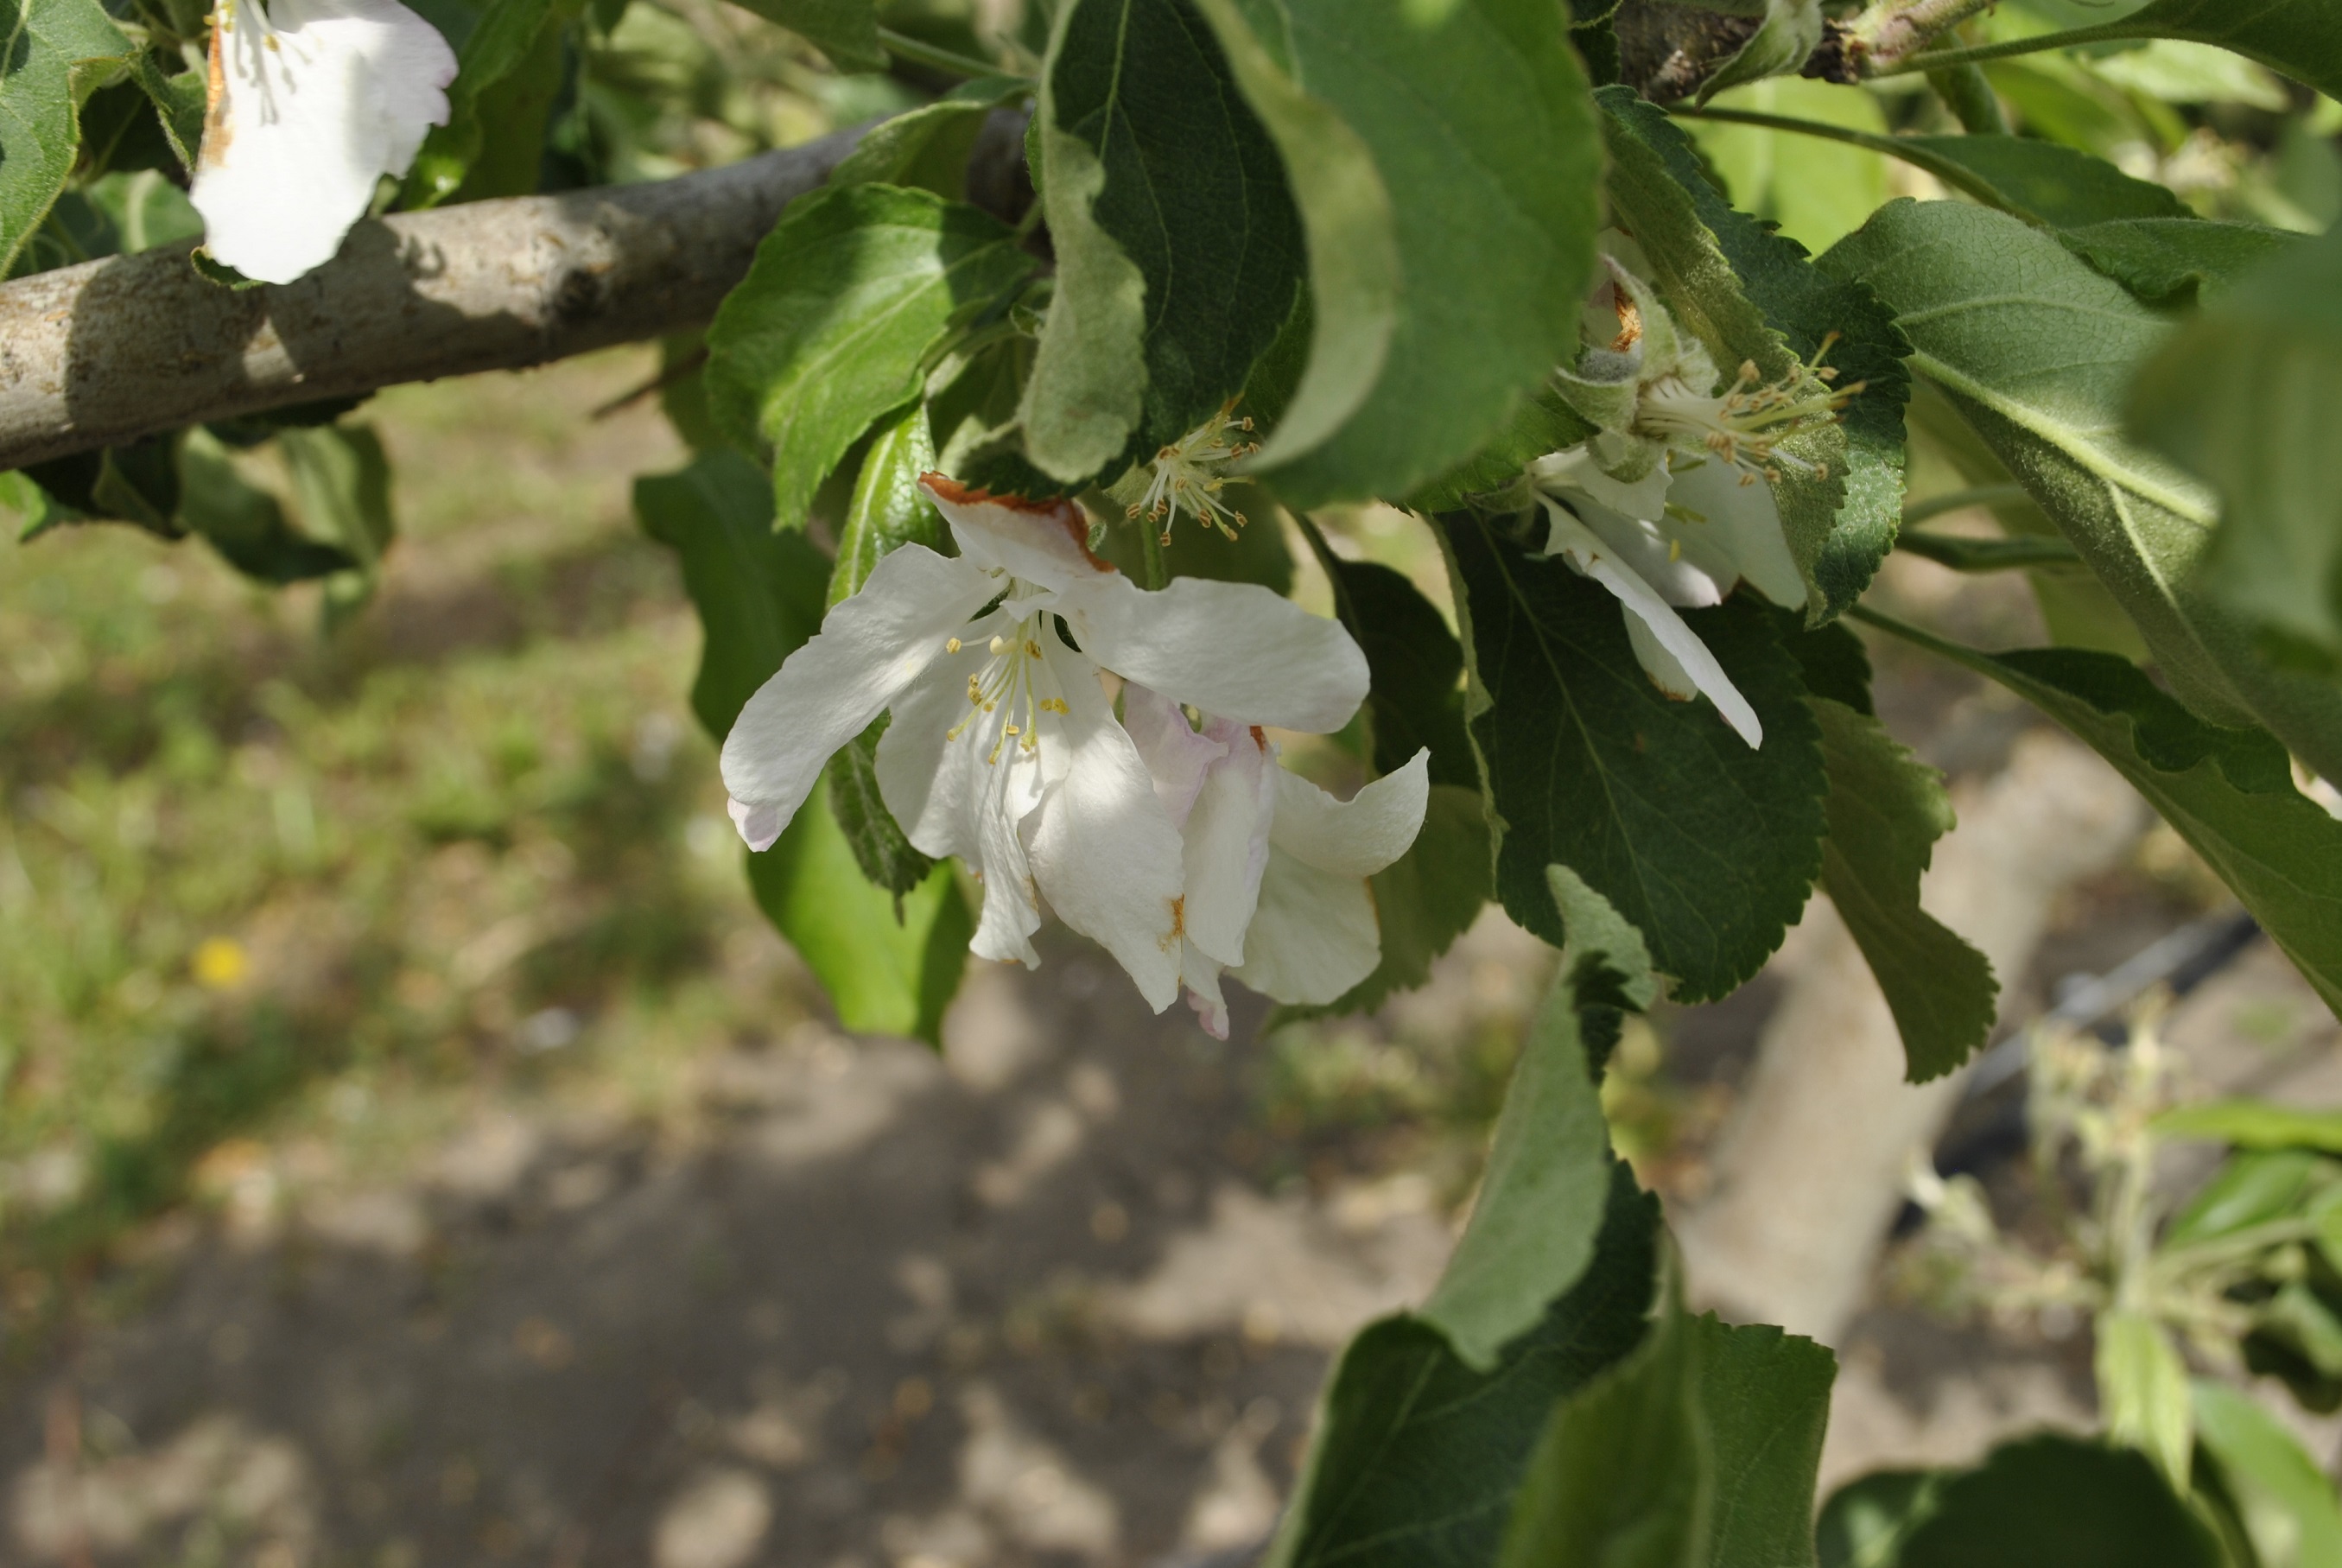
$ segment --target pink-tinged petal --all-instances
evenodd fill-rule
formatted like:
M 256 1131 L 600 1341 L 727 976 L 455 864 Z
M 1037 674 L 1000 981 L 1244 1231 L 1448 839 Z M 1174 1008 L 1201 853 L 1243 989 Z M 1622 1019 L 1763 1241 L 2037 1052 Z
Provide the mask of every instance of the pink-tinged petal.
M 1062 590 L 1056 607 L 1081 647 L 1104 667 L 1178 702 L 1237 723 L 1316 733 L 1332 732 L 1346 724 L 1367 694 L 1369 674 L 1364 656 L 1345 629 L 1258 585 L 1183 577 L 1151 594 L 1116 574 L 1073 583 Z
M 962 562 L 907 544 L 884 558 L 860 591 L 830 610 L 819 633 L 794 653 L 748 701 L 724 743 L 720 767 L 729 794 L 752 807 L 769 807 L 785 824 L 803 804 L 830 755 L 857 734 L 946 649 L 946 643 L 993 593 L 993 582 Z
M 1370 891 L 1362 878 L 1320 870 L 1272 847 L 1253 924 L 1246 937 L 1246 963 L 1227 972 L 1249 988 L 1286 1004 L 1320 1005 L 1333 1003 L 1371 974 L 1379 961 L 1379 927 Z
M 1209 768 L 1228 754 L 1227 744 L 1196 731 L 1177 704 L 1142 685 L 1127 682 L 1123 694 L 1123 724 L 1154 779 L 1157 794 L 1175 827 L 1184 828 Z
M 1042 644 L 1066 712 L 1042 726 L 1040 747 L 1053 777 L 1030 825 L 1030 857 L 1041 894 L 1065 924 L 1100 943 L 1129 974 L 1150 1005 L 1159 1013 L 1177 996 L 1181 946 L 1181 841 L 1156 795 L 1154 782 L 1127 734 L 1116 720 L 1088 660 L 1054 642 Z
M 736 799 L 727 801 L 727 811 L 741 836 L 752 851 L 761 853 L 776 843 L 786 825 L 786 820 L 771 805 L 752 805 Z
M 1276 801 L 1269 841 L 1275 849 L 1316 869 L 1356 878 L 1371 875 L 1397 860 L 1413 844 L 1424 821 L 1428 797 L 1428 750 L 1423 748 L 1396 771 L 1364 786 L 1348 802 L 1341 801 L 1301 776 L 1281 768 L 1275 770 Z
M 1575 516 L 1557 504 L 1548 500 L 1545 505 L 1553 526 L 1547 553 L 1566 557 L 1575 568 L 1599 583 L 1618 598 L 1628 614 L 1643 624 L 1652 638 L 1672 656 L 1685 678 L 1714 702 L 1725 720 L 1752 748 L 1762 745 L 1762 724 L 1702 640 L 1657 594 L 1614 557 L 1614 554 Z
M 1034 501 L 967 487 L 937 472 L 923 475 L 918 483 L 952 527 L 965 558 L 986 571 L 997 570 L 1041 587 L 1056 590 L 1070 583 L 1117 573 L 1114 567 L 1093 554 L 1087 547 L 1088 519 L 1077 504 L 1069 499 Z
M 1670 529 L 1682 539 L 1686 553 L 1724 565 L 1716 574 L 1728 583 L 1734 575 L 1746 580 L 1772 603 L 1788 608 L 1803 608 L 1807 599 L 1807 586 L 1789 549 L 1771 484 L 1732 464 L 1713 459 L 1676 469 L 1670 497 L 1679 510 L 1705 519 L 1699 523 L 1671 517 Z
M 430 126 L 447 123 L 449 106 L 445 90 L 456 73 L 455 55 L 435 27 L 395 0 L 279 0 L 265 8 L 255 0 L 233 0 L 221 7 L 211 44 L 209 108 L 190 200 L 206 222 L 205 247 L 215 258 L 261 282 L 288 284 L 334 257 L 349 228 L 366 213 L 382 176 L 405 173 Z
M 1266 860 L 1280 769 L 1261 731 L 1215 719 L 1207 734 L 1226 748 L 1226 756 L 1210 769 L 1182 832 L 1185 880 L 1184 925 L 1189 944 L 1220 964 L 1233 965 L 1244 961 L 1246 931 L 1253 915 Z
M 1200 1026 L 1214 1038 L 1225 1042 L 1229 1036 L 1229 1014 L 1220 983 L 1222 966 L 1188 943 L 1185 947 L 1180 977 L 1189 1006 L 1197 1014 Z

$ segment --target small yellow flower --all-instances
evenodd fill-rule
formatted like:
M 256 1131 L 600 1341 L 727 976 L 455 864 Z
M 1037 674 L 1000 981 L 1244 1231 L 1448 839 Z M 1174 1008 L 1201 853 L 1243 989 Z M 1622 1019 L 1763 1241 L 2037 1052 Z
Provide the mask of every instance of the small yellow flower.
M 195 982 L 205 989 L 219 992 L 233 990 L 244 983 L 251 969 L 250 956 L 245 947 L 233 938 L 215 936 L 205 940 L 195 949 L 191 961 L 191 972 Z

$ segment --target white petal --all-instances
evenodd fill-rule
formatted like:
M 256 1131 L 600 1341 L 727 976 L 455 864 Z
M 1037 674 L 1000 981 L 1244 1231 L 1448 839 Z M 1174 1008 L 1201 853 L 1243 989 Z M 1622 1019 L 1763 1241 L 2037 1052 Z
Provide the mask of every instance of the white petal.
M 958 855 L 975 866 L 983 852 L 978 812 L 999 807 L 1000 800 L 986 801 L 994 775 L 983 764 L 997 735 L 998 719 L 989 727 L 969 724 L 956 742 L 949 737 L 971 714 L 966 684 L 989 663 L 988 639 L 1015 626 L 1012 616 L 996 611 L 955 633 L 963 644 L 958 653 L 943 652 L 890 704 L 891 718 L 876 750 L 876 772 L 882 799 L 913 845 L 930 856 Z M 1028 768 L 1019 817 L 1037 801 L 1041 782 L 1037 767 Z
M 1254 921 L 1246 940 L 1246 962 L 1227 973 L 1254 990 L 1287 1004 L 1323 1004 L 1336 1001 L 1372 974 L 1379 959 L 1379 932 L 1371 893 L 1363 879 L 1318 869 L 1272 847 Z
M 1253 915 L 1266 859 L 1279 776 L 1283 774 L 1260 731 L 1216 719 L 1207 734 L 1226 749 L 1226 756 L 1210 769 L 1183 831 L 1184 925 L 1189 943 L 1219 964 L 1233 965 L 1244 960 L 1246 930 Z
M 1630 645 L 1645 673 L 1666 694 L 1677 700 L 1691 701 L 1699 695 L 1698 686 L 1689 673 L 1642 620 L 1631 614 L 1625 614 L 1624 620 Z
M 1022 962 L 1028 969 L 1038 967 L 1040 959 L 1030 940 L 1040 925 L 1039 890 L 1021 827 L 1024 813 L 1016 804 L 1034 771 L 1029 764 L 1020 767 L 1004 765 L 988 771 L 995 794 L 995 809 L 976 812 L 975 824 L 979 843 L 976 859 L 984 889 L 983 906 L 970 948 L 979 957 L 1006 962 Z
M 1047 787 L 1032 823 L 1029 842 L 1032 865 L 1041 893 L 1065 924 L 1099 942 L 1127 971 L 1150 1005 L 1159 1013 L 1178 995 L 1181 844 L 1131 739 L 1116 720 L 1087 660 L 1053 640 L 1042 645 L 1067 711 L 1042 726 L 1040 750 L 1064 770 Z
M 1276 771 L 1275 816 L 1269 839 L 1274 848 L 1317 869 L 1354 877 L 1368 876 L 1395 862 L 1411 846 L 1420 830 L 1427 805 L 1429 753 L 1424 748 L 1396 771 L 1362 787 L 1350 801 L 1342 802 L 1303 777 L 1281 768 Z
M 1068 584 L 1056 604 L 1076 640 L 1101 665 L 1173 699 L 1232 721 L 1319 734 L 1339 729 L 1366 695 L 1369 673 L 1363 654 L 1345 629 L 1261 586 L 1180 576 L 1158 592 L 1146 592 L 1118 574 Z
M 723 745 L 722 773 L 729 794 L 751 807 L 770 807 L 785 824 L 805 801 L 827 758 L 865 727 L 946 648 L 946 642 L 994 592 L 993 582 L 966 564 L 916 545 L 905 545 L 883 559 L 860 591 L 830 610 L 817 634 L 792 654 L 746 704 Z
M 1671 529 L 1682 537 L 1688 550 L 1696 540 L 1731 564 L 1732 574 L 1746 580 L 1774 604 L 1787 608 L 1804 607 L 1808 590 L 1787 544 L 1772 487 L 1760 478 L 1744 484 L 1745 470 L 1712 458 L 1690 468 L 1676 468 L 1669 498 L 1679 507 L 1706 518 L 1705 523 L 1670 522 Z
M 1054 591 L 1070 583 L 1106 574 L 1119 575 L 1113 566 L 1092 554 L 1087 547 L 1088 520 L 1077 504 L 1068 499 L 1037 502 L 1014 496 L 998 496 L 963 485 L 938 472 L 922 475 L 919 484 L 949 523 L 965 557 L 982 569 L 1006 571 L 1009 575 Z
M 1703 570 L 1701 564 L 1670 545 L 1668 535 L 1651 522 L 1606 508 L 1580 493 L 1567 493 L 1559 497 L 1547 497 L 1548 510 L 1556 498 L 1617 559 L 1668 604 L 1680 607 L 1705 607 L 1721 603 L 1733 577 L 1727 568 L 1721 583 Z M 1561 553 L 1549 535 L 1547 554 Z
M 1127 683 L 1123 691 L 1124 724 L 1155 781 L 1157 794 L 1175 826 L 1184 828 L 1210 766 L 1229 753 L 1227 745 L 1196 731 L 1177 704 L 1136 683 Z
M 1553 524 L 1549 553 L 1566 556 L 1576 568 L 1608 589 L 1676 662 L 1680 673 L 1698 691 L 1709 696 L 1730 726 L 1753 748 L 1762 744 L 1762 726 L 1755 713 L 1730 681 L 1710 650 L 1671 607 L 1614 555 L 1581 522 L 1556 503 L 1547 501 L 1545 507 Z
M 1220 983 L 1222 965 L 1201 952 L 1191 941 L 1184 945 L 1180 981 L 1186 989 L 1189 1006 L 1198 1014 L 1200 1026 L 1216 1040 L 1226 1041 L 1229 1031 L 1228 1012 Z
M 368 210 L 381 176 L 405 174 L 430 126 L 447 123 L 446 86 L 456 74 L 455 55 L 435 28 L 395 0 L 278 0 L 265 11 L 256 0 L 231 0 L 212 41 L 210 107 L 191 199 L 206 222 L 205 247 L 217 260 L 265 283 L 287 284 L 334 257 L 348 230 Z
M 1663 514 L 1670 481 L 1665 464 L 1656 464 L 1641 479 L 1628 484 L 1613 478 L 1600 468 L 1587 444 L 1583 444 L 1536 459 L 1527 466 L 1531 481 L 1548 490 L 1579 492 L 1604 506 L 1632 518 L 1655 519 Z

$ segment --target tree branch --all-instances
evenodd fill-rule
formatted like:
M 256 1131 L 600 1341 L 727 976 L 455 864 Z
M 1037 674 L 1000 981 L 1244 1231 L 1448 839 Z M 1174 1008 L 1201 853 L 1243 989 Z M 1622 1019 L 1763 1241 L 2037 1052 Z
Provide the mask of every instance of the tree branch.
M 820 185 L 861 135 L 857 128 L 715 170 L 650 184 L 467 204 L 361 224 L 329 265 L 290 285 L 230 290 L 199 277 L 184 245 L 59 269 L 0 285 L 0 471 L 202 422 L 453 375 L 525 366 L 703 325 L 746 271 L 756 247 L 789 201 Z

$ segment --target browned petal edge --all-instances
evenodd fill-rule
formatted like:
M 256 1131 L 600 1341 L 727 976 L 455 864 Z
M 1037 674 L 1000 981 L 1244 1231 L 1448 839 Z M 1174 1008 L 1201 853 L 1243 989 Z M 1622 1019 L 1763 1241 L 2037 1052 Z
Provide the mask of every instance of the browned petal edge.
M 1070 536 L 1089 564 L 1101 572 L 1115 572 L 1116 568 L 1093 553 L 1088 546 L 1089 523 L 1080 506 L 1068 497 L 1039 500 L 1010 494 L 996 494 L 985 489 L 966 485 L 939 472 L 933 471 L 921 474 L 918 483 L 938 501 L 965 505 L 989 504 L 1057 524 Z

